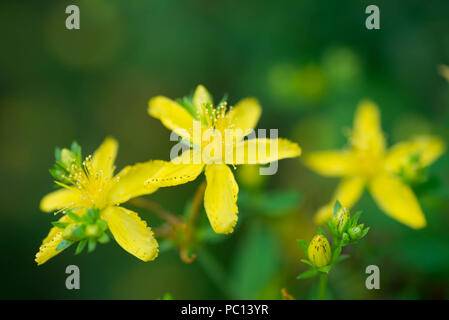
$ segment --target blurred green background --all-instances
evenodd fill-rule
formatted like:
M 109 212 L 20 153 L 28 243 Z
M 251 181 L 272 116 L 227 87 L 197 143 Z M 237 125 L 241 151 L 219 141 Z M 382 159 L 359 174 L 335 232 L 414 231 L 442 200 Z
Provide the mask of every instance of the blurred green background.
M 379 104 L 382 114 L 382 123 L 389 145 L 420 133 L 438 134 L 449 142 L 449 85 L 437 72 L 438 64 L 449 64 L 449 1 L 444 1 L 284 1 L 173 1 L 64 0 L 60 1 L 3 1 L 0 5 L 0 145 L 1 204 L 0 219 L 0 299 L 158 299 L 168 292 L 178 299 L 281 298 L 280 289 L 285 287 L 297 298 L 312 298 L 315 290 L 315 280 L 296 281 L 295 277 L 307 267 L 298 260 L 303 257 L 295 239 L 310 239 L 316 229 L 312 222 L 313 212 L 329 200 L 338 180 L 324 178 L 306 169 L 298 158 L 280 161 L 278 174 L 268 178 L 257 191 L 253 175 L 238 168 L 240 219 L 236 230 L 232 235 L 212 237 L 192 264 L 183 264 L 176 250 L 164 250 L 154 262 L 144 263 L 125 252 L 114 242 L 101 246 L 93 253 L 74 256 L 72 247 L 38 268 L 33 258 L 55 217 L 39 211 L 39 199 L 54 188 L 48 170 L 52 166 L 54 146 L 69 146 L 74 138 L 82 145 L 84 154 L 93 152 L 107 134 L 116 137 L 120 144 L 117 167 L 153 159 L 168 159 L 170 147 L 169 131 L 146 113 L 147 103 L 152 96 L 163 95 L 174 98 L 188 94 L 201 82 L 218 98 L 228 92 L 231 105 L 246 96 L 256 96 L 264 109 L 258 128 L 279 128 L 279 135 L 300 143 L 304 152 L 341 147 L 346 143 L 345 128 L 350 128 L 357 101 L 369 97 Z M 346 250 L 352 257 L 337 267 L 328 277 L 331 297 L 342 299 L 449 299 L 449 157 L 446 153 L 430 168 L 433 184 L 417 190 L 429 227 L 418 231 L 412 230 L 387 217 L 366 192 L 354 208 L 365 210 L 361 220 L 373 228 L 359 246 Z M 182 212 L 200 182 L 161 190 L 148 197 L 175 212 Z M 65 6 L 78 4 L 81 14 L 81 29 L 73 32 L 65 28 Z M 79 265 L 81 272 L 81 290 L 65 289 L 65 267 L 70 264 Z M 381 272 L 381 290 L 365 289 L 365 267 L 371 264 L 379 265 Z M 381 30 L 367 30 L 365 9 L 368 4 L 378 4 L 381 15 Z M 150 212 L 140 212 L 152 227 L 159 223 Z M 203 224 L 209 227 L 202 212 Z

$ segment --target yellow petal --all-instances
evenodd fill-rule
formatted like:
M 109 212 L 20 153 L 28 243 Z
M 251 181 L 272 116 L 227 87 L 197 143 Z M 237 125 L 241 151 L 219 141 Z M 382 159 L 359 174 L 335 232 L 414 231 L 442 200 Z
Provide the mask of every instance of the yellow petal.
M 426 224 L 426 220 L 416 197 L 411 188 L 403 183 L 400 178 L 387 174 L 383 174 L 374 178 L 369 185 L 370 191 L 376 202 L 382 210 L 393 218 L 406 225 L 413 228 L 423 228 Z
M 441 138 L 434 136 L 418 136 L 410 141 L 399 143 L 391 148 L 387 155 L 385 163 L 387 169 L 391 172 L 398 172 L 402 166 L 406 165 L 410 158 L 415 155 L 419 155 L 419 164 L 424 167 L 428 166 L 441 156 L 445 149 L 445 144 Z
M 100 146 L 95 152 L 92 159 L 92 164 L 95 169 L 99 172 L 103 172 L 103 176 L 110 179 L 113 175 L 114 168 L 114 164 L 118 149 L 118 142 L 114 139 L 108 136 Z
M 378 106 L 370 100 L 364 100 L 359 103 L 355 116 L 354 123 L 354 129 L 352 139 L 353 146 L 357 149 L 371 152 L 375 155 L 383 154 L 385 147 L 385 140 L 382 132 L 381 125 L 380 112 Z
M 207 104 L 213 104 L 213 101 L 211 95 L 203 85 L 198 85 L 194 93 L 193 98 L 193 105 L 197 113 L 201 118 L 204 114 L 205 106 Z
M 311 153 L 305 156 L 305 163 L 308 167 L 322 175 L 327 176 L 333 177 L 348 176 L 352 175 L 357 174 L 358 170 L 358 163 L 354 154 L 352 151 L 321 151 L 317 152 Z
M 102 215 L 106 221 L 112 234 L 119 245 L 125 250 L 145 262 L 153 260 L 158 256 L 158 244 L 153 235 L 151 228 L 147 227 L 147 223 L 139 218 L 138 214 L 130 210 L 116 206 L 110 206 L 103 211 Z
M 150 161 L 143 163 L 138 163 L 132 166 L 127 166 L 117 175 L 116 179 L 118 180 L 110 190 L 108 196 L 109 203 L 119 204 L 127 201 L 132 198 L 155 192 L 159 188 L 156 186 L 146 186 L 145 181 L 152 177 L 156 172 L 162 168 L 165 163 L 166 162 L 157 160 L 155 161 Z
M 262 111 L 260 106 L 258 100 L 254 98 L 246 98 L 237 103 L 226 115 L 230 127 L 229 129 L 235 130 L 236 133 L 239 132 L 236 136 L 238 142 L 246 135 L 250 133 L 256 126 L 259 119 Z
M 204 164 L 200 163 L 196 164 L 193 154 L 197 154 L 200 158 L 201 154 L 190 150 L 186 151 L 180 156 L 172 160 L 171 162 L 161 161 L 162 164 L 159 170 L 145 181 L 146 186 L 150 188 L 157 187 L 165 187 L 179 185 L 195 180 L 202 171 Z M 201 161 L 201 158 L 197 159 Z
M 205 209 L 213 230 L 217 233 L 224 234 L 231 233 L 238 219 L 237 215 L 238 209 L 236 204 L 238 191 L 239 189 L 231 170 L 227 165 L 221 164 L 214 164 L 210 165 L 207 165 L 205 172 L 207 183 L 204 199 L 204 203 Z
M 40 209 L 45 212 L 50 212 L 66 208 L 75 207 L 76 203 L 80 201 L 80 194 L 73 190 L 63 188 L 56 191 L 50 193 L 43 197 L 40 203 Z
M 264 164 L 286 158 L 298 157 L 301 153 L 301 149 L 297 144 L 286 139 L 278 138 L 280 139 L 267 139 L 263 138 L 261 139 L 255 139 L 245 140 L 235 145 L 234 148 L 228 148 L 233 151 L 231 153 L 226 150 L 225 162 L 228 164 Z
M 180 136 L 192 142 L 193 136 L 193 123 L 194 119 L 190 113 L 184 108 L 180 105 L 174 101 L 168 98 L 162 96 L 158 96 L 151 99 L 149 103 L 148 113 L 155 118 L 159 119 L 167 128 L 173 131 Z
M 56 249 L 62 239 L 63 230 L 56 227 L 52 227 L 47 237 L 43 241 L 40 247 L 38 252 L 35 257 L 35 260 L 38 265 L 40 265 L 44 263 L 56 255 L 63 251 L 63 250 L 56 251 Z M 63 222 L 67 222 L 71 219 L 65 215 L 58 221 Z
M 336 199 L 344 206 L 349 208 L 353 206 L 357 201 L 360 197 L 363 191 L 366 182 L 364 178 L 358 177 L 350 177 L 342 180 L 338 186 L 334 194 L 330 203 L 320 208 L 317 213 L 315 217 L 315 221 L 317 224 L 321 224 L 325 222 L 332 217 L 333 209 Z

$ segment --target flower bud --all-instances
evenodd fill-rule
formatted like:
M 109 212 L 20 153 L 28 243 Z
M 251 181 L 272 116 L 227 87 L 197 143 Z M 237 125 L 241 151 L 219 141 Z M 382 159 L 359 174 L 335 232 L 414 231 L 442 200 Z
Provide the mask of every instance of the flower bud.
M 85 232 L 87 237 L 91 238 L 95 238 L 99 237 L 102 233 L 102 231 L 98 225 L 94 224 L 90 224 L 86 226 L 86 228 Z
M 325 266 L 329 264 L 331 260 L 331 250 L 330 245 L 326 237 L 319 234 L 314 236 L 310 242 L 308 249 L 308 256 L 313 265 L 319 268 Z
M 348 229 L 348 233 L 351 238 L 351 239 L 355 240 L 356 239 L 360 239 L 362 236 L 362 228 L 364 228 L 360 226 L 356 226 Z
M 348 208 L 346 207 L 342 207 L 332 216 L 332 221 L 336 228 L 339 234 L 341 234 L 344 230 L 346 225 L 350 218 L 350 212 Z
M 76 157 L 73 152 L 65 148 L 61 150 L 61 161 L 63 165 L 67 168 L 70 168 L 73 162 L 76 162 Z
M 85 236 L 83 225 L 82 223 L 73 223 L 66 227 L 64 231 L 63 232 L 63 238 L 72 241 L 77 241 L 83 239 Z

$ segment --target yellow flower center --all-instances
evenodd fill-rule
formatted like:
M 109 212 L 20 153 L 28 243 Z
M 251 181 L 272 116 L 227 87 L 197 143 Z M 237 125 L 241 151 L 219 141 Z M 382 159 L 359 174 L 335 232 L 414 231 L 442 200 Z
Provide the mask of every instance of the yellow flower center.
M 93 166 L 92 156 L 89 155 L 83 162 L 81 166 L 73 164 L 69 170 L 70 174 L 68 178 L 73 185 L 68 186 L 59 182 L 55 182 L 63 187 L 79 193 L 80 195 L 80 199 L 76 206 L 85 207 L 85 208 L 94 207 L 99 209 L 103 209 L 108 205 L 107 196 L 110 189 L 115 182 L 118 181 L 118 177 L 109 177 L 103 170 L 99 170 Z

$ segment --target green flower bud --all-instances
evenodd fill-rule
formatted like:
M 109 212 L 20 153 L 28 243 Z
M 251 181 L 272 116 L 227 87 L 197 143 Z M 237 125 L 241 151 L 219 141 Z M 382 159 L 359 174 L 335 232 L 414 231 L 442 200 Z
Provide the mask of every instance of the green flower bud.
M 85 233 L 87 237 L 91 238 L 95 238 L 99 237 L 103 233 L 101 229 L 98 225 L 94 224 L 90 224 L 86 226 Z
M 332 216 L 332 221 L 335 226 L 337 230 L 340 234 L 344 231 L 348 221 L 350 220 L 350 212 L 348 208 L 346 207 L 342 207 Z
M 330 245 L 326 237 L 319 234 L 313 237 L 309 244 L 308 251 L 308 256 L 313 265 L 318 268 L 326 266 L 330 263 L 331 259 L 331 250 Z
M 360 239 L 362 237 L 363 227 L 359 225 L 348 229 L 348 233 L 352 240 Z
M 72 241 L 77 241 L 82 239 L 85 237 L 84 226 L 82 223 L 73 223 L 68 226 L 63 232 L 63 238 Z
M 68 149 L 64 148 L 61 152 L 61 163 L 66 167 L 64 168 L 70 169 L 72 163 L 76 162 L 76 156 L 73 152 Z

